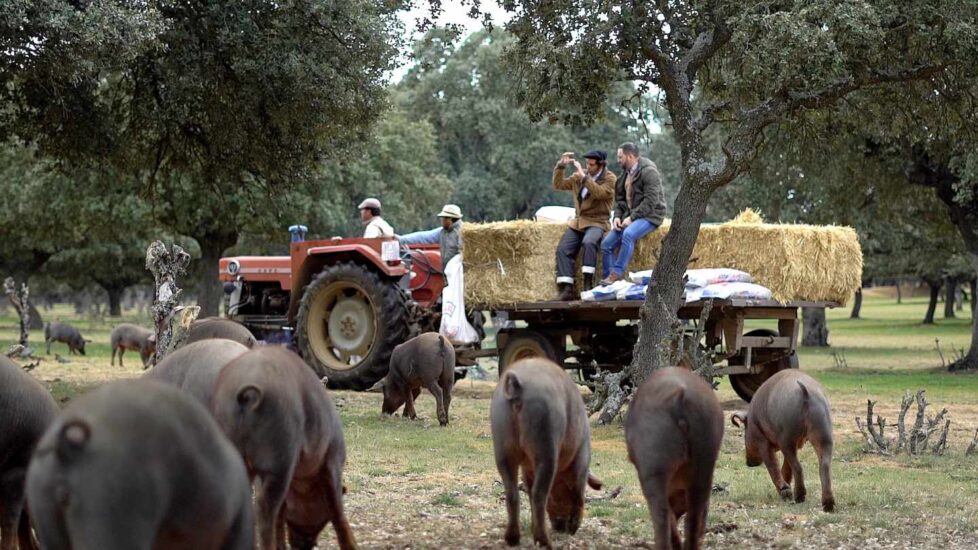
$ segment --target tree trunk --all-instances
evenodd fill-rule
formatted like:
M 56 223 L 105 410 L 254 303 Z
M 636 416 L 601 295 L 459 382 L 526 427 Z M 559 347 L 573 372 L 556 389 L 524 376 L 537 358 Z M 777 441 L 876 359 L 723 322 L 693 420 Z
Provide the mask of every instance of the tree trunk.
M 237 233 L 210 234 L 196 239 L 201 249 L 201 258 L 196 270 L 197 282 L 196 286 L 197 302 L 200 307 L 200 317 L 218 316 L 222 294 L 222 286 L 219 280 L 219 261 L 225 250 L 236 244 L 237 240 Z
M 814 308 L 802 307 L 803 327 L 803 331 L 802 346 L 825 347 L 829 346 L 828 339 L 829 330 L 828 330 L 824 308 Z
M 896 291 L 897 303 L 898 305 L 902 303 L 902 294 L 901 283 L 902 283 L 899 279 L 897 280 Z
M 676 198 L 672 225 L 665 239 L 648 288 L 646 300 L 640 309 L 639 335 L 634 348 L 632 363 L 627 369 L 631 387 L 636 387 L 656 369 L 669 366 L 663 363 L 672 346 L 668 338 L 679 324 L 677 313 L 683 299 L 683 277 L 695 244 L 711 193 L 710 189 L 701 184 L 684 182 Z M 622 393 L 621 388 L 608 388 L 608 400 L 598 419 L 598 424 L 608 424 L 618 415 L 623 400 L 613 398 L 616 391 L 619 399 Z
M 109 316 L 114 317 L 122 317 L 122 300 L 126 287 L 103 287 L 106 292 L 107 292 L 109 305 Z
M 853 305 L 850 316 L 851 319 L 859 319 L 860 315 L 863 297 L 862 288 L 858 288 L 855 293 Z
M 925 279 L 925 281 L 928 285 L 930 290 L 930 299 L 927 311 L 922 324 L 934 324 L 934 319 L 936 308 L 939 298 L 941 288 L 943 283 L 940 279 Z
M 972 295 L 972 334 L 971 343 L 968 352 L 961 359 L 950 364 L 948 368 L 949 371 L 973 370 L 978 369 L 978 314 L 978 310 L 974 309 L 976 281 L 973 279 L 971 283 Z M 978 272 L 978 254 L 972 254 L 972 259 L 976 272 Z
M 945 289 L 944 316 L 945 319 L 952 319 L 956 317 L 954 309 L 955 297 L 957 292 L 958 280 L 954 277 L 948 277 Z
M 43 330 L 44 326 L 44 321 L 42 316 L 40 312 L 37 308 L 33 301 L 28 302 L 30 313 L 30 330 Z
M 974 278 L 976 279 L 971 279 L 971 294 L 968 298 L 971 302 L 971 316 L 974 317 L 976 312 L 978 312 L 978 309 L 975 309 L 975 303 L 978 302 L 978 296 L 975 296 L 975 292 L 978 291 L 978 278 Z

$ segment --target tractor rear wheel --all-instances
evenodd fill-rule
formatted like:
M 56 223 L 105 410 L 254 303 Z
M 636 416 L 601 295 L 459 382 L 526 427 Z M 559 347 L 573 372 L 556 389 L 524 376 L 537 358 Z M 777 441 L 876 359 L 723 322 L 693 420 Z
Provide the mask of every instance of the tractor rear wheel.
M 366 390 L 387 374 L 392 349 L 408 338 L 409 332 L 406 297 L 395 281 L 386 281 L 377 273 L 362 265 L 346 262 L 326 267 L 305 289 L 301 300 L 296 322 L 297 344 L 303 357 L 319 376 L 326 376 L 329 387 L 341 389 Z

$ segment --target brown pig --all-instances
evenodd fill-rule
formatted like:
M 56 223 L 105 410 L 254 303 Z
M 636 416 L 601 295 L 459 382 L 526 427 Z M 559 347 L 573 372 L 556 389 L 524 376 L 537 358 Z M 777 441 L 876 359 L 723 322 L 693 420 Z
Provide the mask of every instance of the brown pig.
M 521 466 L 525 485 L 529 489 L 531 508 L 531 526 L 535 543 L 550 548 L 551 543 L 544 521 L 547 514 L 555 531 L 575 534 L 583 516 L 586 484 L 598 490 L 602 483 L 588 473 L 590 457 L 590 431 L 587 415 L 580 392 L 567 373 L 549 360 L 538 358 L 520 360 L 507 368 L 501 377 L 492 398 L 490 416 L 496 464 L 505 489 L 508 518 L 505 540 L 508 545 L 517 545 L 520 540 L 518 474 Z
M 156 348 L 155 334 L 151 330 L 129 323 L 122 323 L 114 327 L 111 333 L 110 340 L 112 351 L 111 363 L 113 367 L 117 351 L 118 353 L 120 367 L 124 367 L 123 362 L 123 353 L 128 350 L 133 350 L 139 352 L 144 368 L 149 365 L 151 357 L 155 354 Z
M 187 333 L 186 337 L 180 345 L 183 346 L 195 342 L 207 339 L 220 338 L 236 341 L 249 348 L 255 347 L 257 342 L 251 332 L 243 325 L 232 320 L 215 317 L 207 317 L 207 318 L 195 320 Z
M 261 549 L 284 548 L 287 528 L 289 544 L 294 548 L 309 549 L 314 547 L 318 536 L 327 523 L 332 522 L 341 549 L 355 549 L 356 543 L 343 510 L 342 470 L 345 462 L 345 447 L 341 423 L 332 401 L 322 383 L 300 357 L 284 348 L 269 346 L 252 349 L 233 360 L 220 371 L 212 402 L 212 410 L 219 423 L 244 458 L 250 478 L 257 481 L 256 518 Z
M 670 367 L 657 370 L 640 385 L 629 408 L 625 422 L 625 434 L 629 460 L 635 465 L 644 496 L 650 509 L 657 549 L 682 548 L 677 521 L 685 514 L 685 548 L 700 548 L 704 532 L 714 470 L 723 437 L 723 412 L 711 386 L 702 378 L 683 368 Z
M 44 387 L 7 357 L 0 355 L 0 430 L 0 549 L 13 550 L 19 546 L 22 550 L 38 548 L 33 535 L 27 511 L 24 506 L 25 498 L 25 477 L 32 452 L 46 429 L 57 417 L 59 410 L 57 403 Z
M 802 468 L 796 454 L 806 441 L 811 442 L 818 458 L 822 493 L 822 507 L 825 512 L 834 512 L 835 502 L 831 487 L 831 463 L 833 444 L 833 431 L 829 402 L 821 385 L 808 375 L 796 369 L 786 369 L 777 373 L 764 382 L 754 395 L 747 413 L 735 413 L 731 419 L 735 426 L 747 425 L 744 432 L 747 466 L 752 467 L 765 464 L 776 489 L 784 500 L 792 499 L 790 484 L 794 477 L 794 501 L 804 502 L 806 495 Z M 785 459 L 779 471 L 776 453 L 779 449 Z
M 214 389 L 220 371 L 227 363 L 249 350 L 243 345 L 234 341 L 216 338 L 199 341 L 180 348 L 166 355 L 162 361 L 146 374 L 145 378 L 158 380 L 175 386 L 192 396 L 209 409 Z
M 27 496 L 34 524 L 43 547 L 50 550 L 87 549 L 252 549 L 254 538 L 250 488 L 242 459 L 203 406 L 173 387 L 153 380 L 138 379 L 110 383 L 72 400 L 43 436 L 34 453 L 27 474 Z
M 445 338 L 437 333 L 431 332 L 422 334 L 395 347 L 391 356 L 389 372 L 382 384 L 384 396 L 382 410 L 383 414 L 393 414 L 404 404 L 404 417 L 416 418 L 414 402 L 422 387 L 427 388 L 436 399 L 438 420 L 440 425 L 444 426 L 449 424 L 449 409 L 454 381 L 455 354 L 453 346 L 446 343 Z

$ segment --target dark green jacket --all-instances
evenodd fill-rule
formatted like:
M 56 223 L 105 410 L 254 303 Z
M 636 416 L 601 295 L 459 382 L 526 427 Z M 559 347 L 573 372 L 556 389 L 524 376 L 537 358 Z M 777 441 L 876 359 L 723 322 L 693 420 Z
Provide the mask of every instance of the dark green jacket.
M 666 205 L 661 176 L 654 162 L 644 157 L 640 157 L 638 163 L 638 170 L 633 179 L 632 186 L 632 207 L 629 209 L 626 193 L 627 172 L 622 174 L 616 182 L 615 195 L 615 217 L 622 219 L 630 216 L 634 220 L 645 218 L 658 226 L 662 224 L 666 211 Z

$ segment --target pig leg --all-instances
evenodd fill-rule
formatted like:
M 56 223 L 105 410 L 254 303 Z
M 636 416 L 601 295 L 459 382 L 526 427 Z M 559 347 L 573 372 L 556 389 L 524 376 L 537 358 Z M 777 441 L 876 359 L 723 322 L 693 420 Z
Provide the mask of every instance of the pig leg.
M 24 486 L 26 473 L 24 468 L 17 468 L 4 473 L 0 479 L 0 547 L 4 550 L 17 550 L 18 529 L 25 502 Z
M 46 338 L 46 347 L 47 345 L 46 351 L 46 355 L 50 355 L 50 351 L 51 343 L 52 340 L 48 338 L 47 340 Z
M 332 523 L 337 536 L 337 541 L 341 550 L 353 550 L 357 548 L 356 542 L 344 511 L 343 504 L 343 486 L 341 478 L 342 468 L 342 459 L 335 459 L 335 455 L 327 459 L 323 474 L 323 478 L 326 484 L 324 497 L 329 521 Z
M 667 488 L 667 478 L 665 473 L 659 472 L 644 472 L 640 477 L 640 484 L 649 508 L 654 530 L 654 547 L 658 550 L 668 550 L 679 538 L 677 522 L 669 503 Z
M 786 458 L 782 464 L 781 470 L 782 476 L 786 483 L 790 484 L 792 481 L 792 471 L 789 463 Z
M 436 411 L 440 426 L 444 426 L 448 424 L 448 418 L 444 400 L 442 388 L 441 387 L 436 380 L 432 380 L 428 385 L 428 389 L 435 398 L 436 402 Z
M 253 550 L 254 546 L 254 527 L 252 517 L 251 503 L 250 500 L 245 501 L 236 515 L 234 522 L 229 530 L 228 537 L 221 546 L 221 550 Z
M 405 385 L 404 395 L 405 403 L 403 416 L 408 418 L 415 419 L 417 418 L 414 402 L 415 398 L 420 394 L 420 390 L 415 391 L 415 390 Z
M 807 492 L 804 483 L 804 478 L 802 469 L 797 457 L 797 450 L 794 445 L 787 445 L 781 449 L 784 456 L 785 462 L 790 465 L 794 479 L 794 499 L 796 503 L 801 503 L 805 501 Z
M 287 536 L 286 519 L 286 511 L 287 503 L 281 507 L 276 520 L 275 529 L 275 534 L 276 548 L 280 550 L 286 550 L 288 547 L 286 543 Z
M 125 351 L 125 347 L 123 347 L 119 349 L 119 361 L 120 367 L 124 367 L 123 360 L 123 355 Z
M 18 538 L 20 546 L 20 550 L 39 550 L 39 544 L 32 530 L 29 515 L 26 506 L 21 514 L 18 531 Z
M 259 475 L 259 485 L 257 493 L 257 508 L 256 521 L 259 535 L 260 547 L 264 550 L 276 549 L 279 513 L 282 508 L 294 469 L 294 465 L 289 467 L 287 473 L 267 474 Z
M 704 536 L 710 496 L 712 488 L 712 469 L 705 469 L 708 475 L 699 474 L 691 477 L 689 490 L 686 494 L 686 521 L 685 525 L 686 547 L 692 549 L 699 549 Z
M 835 501 L 831 486 L 831 472 L 830 474 L 832 455 L 833 443 L 820 438 L 815 440 L 813 444 L 815 448 L 819 464 L 819 472 L 822 490 L 822 501 L 823 512 L 834 512 Z
M 113 345 L 112 352 L 110 362 L 110 366 L 114 366 L 115 359 L 117 348 Z M 120 358 L 120 363 L 121 361 L 121 356 Z
M 550 492 L 556 473 L 557 449 L 555 447 L 539 449 L 538 448 L 532 473 L 524 467 L 524 476 L 527 486 L 530 490 L 531 518 L 531 527 L 535 543 L 546 548 L 553 548 L 546 529 L 546 508 Z
M 775 449 L 770 446 L 766 441 L 759 446 L 759 452 L 773 482 L 782 499 L 785 500 L 790 500 L 791 496 L 791 488 L 782 476 L 779 467 Z
M 519 508 L 520 498 L 518 485 L 519 461 L 513 452 L 508 452 L 502 456 L 497 453 L 497 466 L 505 492 L 508 521 L 504 539 L 509 546 L 515 546 L 519 544 L 520 537 L 519 514 Z

